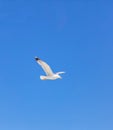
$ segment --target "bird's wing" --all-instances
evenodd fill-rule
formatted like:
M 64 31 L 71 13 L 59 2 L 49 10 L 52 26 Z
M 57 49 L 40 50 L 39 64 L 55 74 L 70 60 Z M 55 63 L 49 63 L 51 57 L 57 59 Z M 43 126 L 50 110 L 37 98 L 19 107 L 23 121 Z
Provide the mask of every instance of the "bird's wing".
M 62 74 L 66 72 L 64 72 L 58 72 L 55 74 Z
M 36 62 L 40 65 L 41 65 L 42 69 L 45 71 L 46 75 L 50 75 L 49 76 L 54 74 L 49 65 L 48 64 L 37 57 L 35 57 Z

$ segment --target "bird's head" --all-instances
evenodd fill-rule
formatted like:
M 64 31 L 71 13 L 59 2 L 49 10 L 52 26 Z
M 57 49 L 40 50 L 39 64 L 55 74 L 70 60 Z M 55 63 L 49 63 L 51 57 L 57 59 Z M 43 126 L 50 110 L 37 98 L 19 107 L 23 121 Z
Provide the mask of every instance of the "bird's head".
M 59 75 L 56 76 L 60 79 L 61 79 L 63 78 Z

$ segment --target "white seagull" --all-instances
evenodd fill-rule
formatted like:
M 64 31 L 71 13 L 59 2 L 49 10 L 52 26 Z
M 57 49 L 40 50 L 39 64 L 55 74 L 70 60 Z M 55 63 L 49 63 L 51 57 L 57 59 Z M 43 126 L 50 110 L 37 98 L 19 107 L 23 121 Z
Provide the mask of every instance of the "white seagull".
M 66 72 L 61 72 L 53 73 L 53 72 L 49 65 L 48 64 L 37 57 L 35 57 L 36 62 L 40 65 L 41 65 L 42 69 L 45 71 L 46 75 L 47 76 L 42 76 L 41 74 L 40 79 L 43 80 L 55 80 L 59 78 L 62 79 L 62 77 L 58 74 L 62 74 Z

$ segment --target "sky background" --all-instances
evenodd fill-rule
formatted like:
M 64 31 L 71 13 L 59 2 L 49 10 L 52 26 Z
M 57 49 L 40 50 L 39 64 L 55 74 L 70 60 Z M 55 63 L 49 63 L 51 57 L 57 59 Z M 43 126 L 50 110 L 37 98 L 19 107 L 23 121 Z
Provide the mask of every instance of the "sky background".
M 15 0 L 17 1 L 0 0 L 0 130 L 113 130 L 113 1 L 104 1 L 96 0 L 91 2 L 87 0 L 73 1 L 52 1 L 48 0 L 44 1 L 32 0 Z M 59 79 L 54 81 L 41 81 L 39 77 L 40 75 L 44 75 L 44 73 L 40 66 L 35 62 L 34 57 L 37 56 L 47 62 L 55 72 L 64 71 L 67 73 L 62 75 L 63 79 Z

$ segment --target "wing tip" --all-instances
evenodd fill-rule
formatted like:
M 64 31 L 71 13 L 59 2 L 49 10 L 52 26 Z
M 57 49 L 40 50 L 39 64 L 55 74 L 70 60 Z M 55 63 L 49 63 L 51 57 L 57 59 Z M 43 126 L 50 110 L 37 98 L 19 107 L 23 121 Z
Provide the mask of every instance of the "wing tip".
M 37 57 L 35 57 L 35 59 L 36 61 L 41 60 Z

